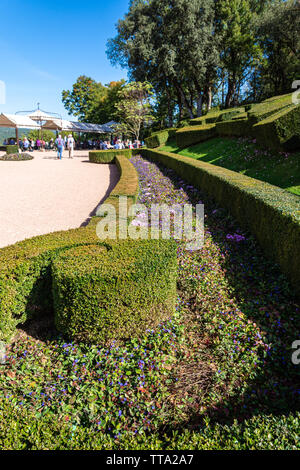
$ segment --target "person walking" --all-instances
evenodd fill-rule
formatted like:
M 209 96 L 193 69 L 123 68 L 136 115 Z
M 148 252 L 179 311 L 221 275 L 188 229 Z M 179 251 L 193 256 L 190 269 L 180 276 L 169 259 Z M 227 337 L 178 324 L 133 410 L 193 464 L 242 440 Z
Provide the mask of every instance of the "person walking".
M 60 134 L 57 139 L 56 138 L 55 143 L 57 147 L 57 158 L 61 160 L 62 158 L 64 146 L 64 141 L 61 136 Z
M 74 151 L 75 141 L 72 135 L 70 134 L 68 137 L 67 143 L 67 147 L 69 151 L 69 158 L 73 158 L 74 154 Z
M 30 145 L 28 140 L 26 136 L 23 141 L 23 151 L 28 151 Z

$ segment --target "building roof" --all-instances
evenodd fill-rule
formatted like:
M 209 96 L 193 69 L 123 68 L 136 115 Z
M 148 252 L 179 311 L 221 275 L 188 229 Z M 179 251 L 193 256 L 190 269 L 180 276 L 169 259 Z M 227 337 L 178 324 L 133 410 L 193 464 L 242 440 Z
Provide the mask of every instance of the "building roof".
M 40 129 L 40 126 L 34 121 L 27 116 L 16 115 L 10 114 L 4 114 L 3 112 L 0 116 L 0 127 L 15 128 L 23 128 Z

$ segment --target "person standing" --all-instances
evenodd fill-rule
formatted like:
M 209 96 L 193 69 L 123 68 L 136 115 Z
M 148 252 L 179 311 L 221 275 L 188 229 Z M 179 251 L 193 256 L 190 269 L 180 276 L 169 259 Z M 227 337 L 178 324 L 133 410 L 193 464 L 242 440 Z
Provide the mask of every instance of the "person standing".
M 62 158 L 64 146 L 64 141 L 61 136 L 60 134 L 57 139 L 56 138 L 55 143 L 57 147 L 57 158 L 61 160 Z
M 69 158 L 73 158 L 74 155 L 74 151 L 75 141 L 72 135 L 71 134 L 68 136 L 67 145 L 69 152 Z
M 23 141 L 23 151 L 28 151 L 30 145 L 28 140 L 26 136 Z

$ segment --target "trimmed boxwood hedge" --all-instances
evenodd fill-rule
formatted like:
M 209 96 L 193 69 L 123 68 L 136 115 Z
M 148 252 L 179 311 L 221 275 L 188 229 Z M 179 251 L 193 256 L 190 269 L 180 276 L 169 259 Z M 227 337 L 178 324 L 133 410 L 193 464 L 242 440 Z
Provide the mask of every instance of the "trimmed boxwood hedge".
M 267 100 L 260 103 L 254 104 L 248 112 L 248 118 L 251 125 L 253 125 L 265 119 L 275 113 L 289 106 L 292 106 L 292 94 L 287 94 L 289 95 L 284 95 L 280 97 L 274 97 L 274 99 Z
M 18 153 L 18 145 L 7 145 L 6 148 L 6 153 L 9 154 L 14 154 Z
M 289 151 L 292 151 L 300 148 L 300 106 L 294 106 L 292 107 L 288 107 L 260 122 L 253 127 L 254 135 L 256 136 L 259 143 L 275 150 L 281 149 Z
M 155 133 L 153 134 L 149 137 L 145 139 L 145 141 L 147 148 L 154 148 L 162 146 L 171 138 L 174 137 L 175 134 L 177 130 L 176 128 L 170 128 Z
M 107 150 L 94 150 L 89 152 L 89 161 L 93 163 L 113 163 L 116 156 L 121 155 L 123 155 L 127 157 L 127 158 L 131 158 L 132 155 L 140 154 L 140 149 L 123 149 L 119 150 L 115 149 L 111 149 Z
M 280 265 L 281 269 L 289 278 L 295 289 L 296 295 L 300 294 L 300 198 L 282 189 L 226 169 L 186 157 L 161 151 L 144 149 L 142 155 L 159 162 L 172 169 L 184 179 L 212 197 L 222 206 L 228 209 L 241 224 L 252 232 L 268 256 Z
M 13 334 L 17 325 L 22 323 L 43 311 L 51 311 L 53 305 L 51 283 L 51 264 L 59 252 L 77 246 L 99 243 L 96 233 L 96 224 L 100 221 L 99 217 L 93 217 L 88 226 L 70 230 L 57 232 L 28 239 L 10 246 L 0 249 L 0 340 L 8 341 Z M 117 156 L 117 160 L 122 169 L 120 180 L 114 191 L 114 195 L 105 201 L 113 203 L 117 201 L 116 197 L 119 186 L 121 195 L 126 195 L 126 180 L 130 164 L 132 173 L 136 171 L 133 166 L 125 157 Z M 132 183 L 128 180 L 128 197 L 137 197 L 138 187 L 135 187 L 135 196 L 133 196 Z
M 145 333 L 146 329 L 153 328 L 174 314 L 176 297 L 177 250 L 175 240 L 141 240 L 137 243 L 132 240 L 78 247 L 59 253 L 52 263 L 52 273 L 56 328 L 67 336 L 78 341 L 101 344 L 113 339 L 125 339 Z
M 208 113 L 201 117 L 190 120 L 190 125 L 195 126 L 206 124 L 211 124 L 215 123 L 219 120 L 223 120 L 222 116 L 227 115 L 232 113 L 236 114 L 245 112 L 245 108 L 244 107 L 240 107 L 238 108 L 231 108 L 220 110 L 216 110 L 215 108 L 211 109 Z M 224 118 L 226 119 L 231 118 L 231 116 L 227 117 Z
M 244 136 L 255 137 L 261 145 L 279 151 L 285 150 L 292 151 L 300 148 L 299 127 L 299 120 L 300 106 L 295 106 L 292 102 L 292 95 L 288 94 L 256 104 L 246 105 L 247 113 L 245 112 L 245 108 L 234 108 L 226 110 L 212 112 L 200 118 L 195 119 L 191 121 L 192 126 L 183 128 L 177 131 L 176 136 L 177 146 L 180 148 L 188 147 L 209 139 L 217 135 L 221 136 L 236 137 Z M 214 125 L 207 123 L 216 121 Z M 197 126 L 194 124 L 203 124 Z
M 186 127 L 181 129 L 176 132 L 176 141 L 178 148 L 182 148 L 190 146 L 194 144 L 208 140 L 216 136 L 216 127 L 214 123 L 209 125 L 196 126 Z
M 241 114 L 240 110 L 236 109 L 236 110 L 229 111 L 220 114 L 216 122 L 227 121 L 231 120 L 234 117 Z
M 230 121 L 218 122 L 216 124 L 216 130 L 218 135 L 221 136 L 226 136 L 230 137 L 237 136 L 235 137 L 244 136 L 250 136 L 254 133 L 252 127 L 247 119 L 235 119 Z

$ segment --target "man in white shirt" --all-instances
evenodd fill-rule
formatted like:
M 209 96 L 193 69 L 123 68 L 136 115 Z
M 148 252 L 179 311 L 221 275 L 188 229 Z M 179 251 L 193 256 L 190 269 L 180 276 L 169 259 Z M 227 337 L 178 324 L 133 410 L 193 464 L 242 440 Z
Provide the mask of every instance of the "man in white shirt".
M 67 145 L 69 152 L 69 158 L 73 158 L 74 152 L 75 141 L 72 135 L 71 134 L 68 136 Z

